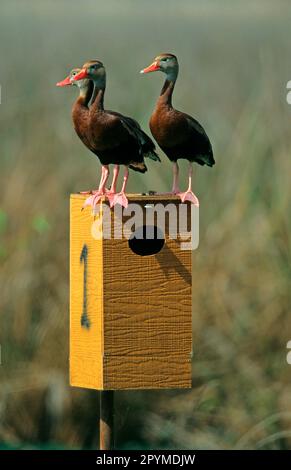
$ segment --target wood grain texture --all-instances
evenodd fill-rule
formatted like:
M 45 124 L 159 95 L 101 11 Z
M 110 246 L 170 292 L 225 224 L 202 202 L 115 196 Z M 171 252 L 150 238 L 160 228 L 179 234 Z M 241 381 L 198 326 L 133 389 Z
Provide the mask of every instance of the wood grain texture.
M 165 244 L 161 251 L 155 255 L 139 256 L 130 249 L 126 238 L 95 241 L 91 236 L 90 232 L 93 219 L 88 208 L 81 212 L 84 196 L 72 195 L 71 202 L 71 384 L 88 388 L 105 389 L 140 389 L 179 388 L 191 387 L 191 353 L 192 349 L 191 300 L 191 251 L 181 251 L 179 241 L 169 239 L 166 225 Z M 82 312 L 82 268 L 79 259 L 84 242 L 88 247 L 88 316 L 93 325 L 87 330 L 80 327 L 80 316 Z M 143 207 L 150 202 L 170 202 L 159 196 L 128 195 L 130 202 L 138 203 Z M 172 197 L 171 202 L 179 205 L 179 199 Z
M 84 200 L 77 198 L 71 198 L 70 223 L 70 383 L 75 386 L 98 389 L 103 389 L 103 368 L 101 359 L 103 348 L 103 271 L 102 240 L 95 240 L 91 235 L 92 218 L 89 211 L 81 211 Z M 81 318 L 83 310 L 84 266 L 80 260 L 80 256 L 85 243 L 88 249 L 87 297 L 87 311 L 90 324 L 90 329 L 81 326 Z
M 166 356 L 153 356 L 147 355 L 146 357 L 140 356 L 106 356 L 104 359 L 104 366 L 106 373 L 104 387 L 108 389 L 154 389 L 191 388 L 191 360 L 190 356 L 174 354 Z

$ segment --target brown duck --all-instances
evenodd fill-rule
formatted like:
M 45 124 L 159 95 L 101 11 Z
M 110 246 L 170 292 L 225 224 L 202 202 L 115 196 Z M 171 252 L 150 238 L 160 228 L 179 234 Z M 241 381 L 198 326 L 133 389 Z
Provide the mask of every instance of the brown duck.
M 104 65 L 99 60 L 92 60 L 84 64 L 80 72 L 72 77 L 72 83 L 85 80 L 89 80 L 95 85 L 90 108 L 84 111 L 84 101 L 79 97 L 73 108 L 73 119 L 76 131 L 81 137 L 84 143 L 99 159 L 104 168 L 98 190 L 88 198 L 85 204 L 95 206 L 103 195 L 108 196 L 111 207 L 117 203 L 127 208 L 128 202 L 125 193 L 130 168 L 141 173 L 148 171 L 143 158 L 148 157 L 153 160 L 161 161 L 155 151 L 155 145 L 134 119 L 124 116 L 120 113 L 104 109 L 104 98 L 106 83 L 106 74 Z M 120 164 L 125 166 L 123 184 L 120 192 L 116 194 L 116 183 Z M 109 176 L 109 164 L 115 164 L 111 192 L 106 192 L 105 186 Z
M 63 80 L 57 83 L 58 87 L 72 86 L 74 85 L 79 88 L 79 96 L 74 103 L 72 110 L 72 114 L 73 124 L 76 132 L 79 137 L 84 144 L 91 150 L 89 140 L 86 136 L 87 129 L 88 125 L 89 111 L 89 103 L 92 97 L 94 88 L 93 82 L 91 80 L 87 79 L 76 81 L 74 83 L 73 78 L 82 70 L 79 68 L 74 68 L 67 77 Z M 87 194 L 94 193 L 94 191 L 86 191 L 81 194 Z M 104 167 L 102 165 L 102 175 L 104 171 Z
M 157 71 L 163 71 L 166 75 L 166 79 L 157 102 L 149 123 L 152 134 L 160 147 L 173 163 L 173 179 L 172 194 L 178 194 L 183 202 L 188 200 L 199 207 L 199 202 L 192 190 L 192 163 L 195 162 L 201 165 L 213 166 L 215 163 L 213 156 L 212 147 L 209 139 L 204 129 L 199 122 L 190 116 L 173 108 L 172 103 L 172 95 L 178 75 L 179 67 L 176 55 L 166 53 L 157 56 L 152 64 L 140 72 L 147 73 Z M 185 192 L 181 192 L 179 188 L 179 169 L 177 159 L 185 159 L 189 161 L 188 188 Z
M 72 112 L 72 117 L 74 128 L 77 134 L 86 147 L 90 149 L 94 154 L 94 150 L 91 146 L 88 136 L 89 128 L 89 103 L 93 96 L 94 85 L 92 81 L 88 79 L 73 81 L 73 79 L 77 74 L 81 72 L 81 68 L 74 68 L 66 78 L 62 81 L 57 83 L 57 86 L 61 87 L 74 85 L 79 88 L 79 96 L 73 105 Z M 105 189 L 106 195 L 109 199 L 113 198 L 116 192 L 116 187 L 119 170 L 119 166 L 115 164 L 113 172 L 113 177 L 110 190 Z M 82 194 L 97 194 L 100 189 L 104 176 L 104 172 L 106 172 L 106 168 L 102 164 L 101 179 L 98 190 L 84 191 L 79 192 Z M 88 205 L 92 202 L 93 198 L 88 198 L 84 205 Z

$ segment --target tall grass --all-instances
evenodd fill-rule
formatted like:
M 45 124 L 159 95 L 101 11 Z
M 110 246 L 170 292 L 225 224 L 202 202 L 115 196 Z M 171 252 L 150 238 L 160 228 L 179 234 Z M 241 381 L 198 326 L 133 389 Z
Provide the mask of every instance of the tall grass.
M 138 73 L 158 52 L 176 52 L 180 62 L 180 72 L 173 104 L 198 118 L 206 128 L 213 143 L 217 164 L 213 169 L 196 168 L 195 189 L 201 201 L 201 245 L 193 255 L 193 330 L 194 334 L 193 387 L 192 391 L 120 392 L 117 396 L 117 432 L 120 447 L 249 448 L 290 449 L 291 414 L 290 369 L 286 361 L 286 343 L 291 337 L 290 296 L 290 180 L 291 109 L 285 101 L 286 83 L 291 77 L 289 39 L 291 8 L 287 2 L 169 1 L 63 1 L 2 1 L 0 21 L 1 92 L 0 121 L 0 241 L 1 285 L 0 312 L 2 363 L 0 370 L 0 441 L 18 447 L 39 443 L 71 447 L 94 446 L 97 438 L 97 393 L 70 388 L 68 383 L 68 194 L 95 186 L 100 171 L 96 159 L 84 148 L 72 130 L 70 111 L 76 89 L 57 89 L 54 85 L 74 67 L 93 57 L 104 61 L 108 72 L 106 106 L 134 116 L 148 130 L 147 122 L 162 83 L 160 74 L 142 77 Z M 153 163 L 146 175 L 131 174 L 129 190 L 168 189 L 171 178 L 170 165 L 163 155 L 163 173 Z

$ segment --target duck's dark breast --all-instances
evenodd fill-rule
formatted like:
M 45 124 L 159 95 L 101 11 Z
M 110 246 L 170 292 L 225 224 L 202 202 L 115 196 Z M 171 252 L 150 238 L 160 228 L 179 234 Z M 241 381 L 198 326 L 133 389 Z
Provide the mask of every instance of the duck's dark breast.
M 88 135 L 89 131 L 88 108 L 85 107 L 77 103 L 73 106 L 72 113 L 72 117 L 74 128 L 78 136 L 84 144 L 86 147 L 92 151 L 92 148 L 90 144 L 90 140 Z
M 185 134 L 185 123 L 178 117 L 173 109 L 169 110 L 165 109 L 156 109 L 152 115 L 149 123 L 152 135 L 161 148 L 166 147 L 172 147 L 183 142 Z

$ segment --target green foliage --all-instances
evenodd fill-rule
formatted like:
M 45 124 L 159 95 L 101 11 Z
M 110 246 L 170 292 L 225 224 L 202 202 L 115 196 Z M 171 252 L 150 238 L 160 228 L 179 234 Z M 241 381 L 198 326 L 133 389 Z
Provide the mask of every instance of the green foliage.
M 49 230 L 50 226 L 49 222 L 48 221 L 45 216 L 40 215 L 34 217 L 32 223 L 33 228 L 40 234 L 42 234 L 48 230 Z

